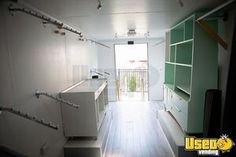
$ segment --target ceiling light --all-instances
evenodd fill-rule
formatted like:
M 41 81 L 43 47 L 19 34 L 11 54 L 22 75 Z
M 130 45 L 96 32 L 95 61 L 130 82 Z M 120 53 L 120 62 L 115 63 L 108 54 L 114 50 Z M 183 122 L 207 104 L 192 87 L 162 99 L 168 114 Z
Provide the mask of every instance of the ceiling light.
M 178 4 L 179 2 L 180 7 L 184 7 L 184 4 L 182 0 L 178 0 Z
M 102 7 L 101 0 L 98 0 L 98 4 L 97 9 L 100 10 L 101 10 Z
M 137 35 L 136 34 L 136 33 L 135 29 L 129 29 L 129 31 L 127 33 L 128 37 L 133 36 Z
M 128 32 L 124 33 L 115 33 L 114 37 L 115 39 L 120 38 L 130 38 L 128 37 L 135 38 L 148 38 L 150 35 L 148 31 L 147 32 L 140 30 L 136 31 L 135 29 L 129 29 Z

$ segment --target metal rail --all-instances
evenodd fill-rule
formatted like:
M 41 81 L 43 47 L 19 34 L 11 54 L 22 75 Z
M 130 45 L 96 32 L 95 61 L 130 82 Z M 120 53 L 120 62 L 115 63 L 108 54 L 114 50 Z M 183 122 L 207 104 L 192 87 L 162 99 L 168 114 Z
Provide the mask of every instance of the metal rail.
M 98 75 L 103 77 L 104 78 L 108 78 L 110 75 L 111 74 L 105 71 L 101 71 L 103 72 L 96 70 L 98 69 L 91 69 L 90 72 L 91 76 L 93 72 L 94 73 Z
M 48 15 L 43 15 L 43 14 L 33 10 L 26 8 L 20 8 L 16 7 L 18 8 L 12 6 L 11 4 L 8 8 L 10 12 L 18 11 L 23 12 L 25 13 L 33 16 L 48 22 L 49 23 L 53 24 L 60 28 L 60 29 L 64 29 L 76 34 L 79 35 L 79 39 L 82 40 L 83 40 L 83 36 L 82 32 L 78 31 L 70 26 L 69 26 L 58 20 L 54 18 L 50 17 L 46 16 Z
M 196 21 L 199 21 L 209 16 L 214 13 L 227 6 L 236 1 L 234 0 L 230 0 L 226 2 L 212 10 L 208 12 L 202 16 L 197 19 Z
M 88 41 L 94 42 L 94 43 L 102 46 L 108 48 L 112 48 L 106 45 L 91 39 L 85 39 Z
M 102 43 L 95 41 L 96 40 L 86 38 L 81 31 L 79 31 L 72 27 L 55 18 L 50 16 L 43 12 L 30 6 L 31 5 L 26 5 L 25 3 L 21 5 L 27 6 L 25 7 L 15 7 L 11 4 L 9 5 L 8 10 L 11 12 L 22 12 L 40 19 L 44 21 L 44 23 L 47 22 L 57 26 L 59 29 L 63 29 L 69 31 L 78 35 L 80 41 L 89 41 L 99 45 L 103 46 L 107 48 L 111 48 L 110 47 Z M 16 2 L 17 4 L 18 0 L 17 0 L 13 2 Z
M 65 104 L 75 108 L 78 109 L 80 105 L 78 105 L 63 99 L 57 97 L 47 93 L 48 92 L 44 92 L 36 90 L 35 95 L 39 100 L 40 95 L 43 95 L 53 99 L 57 101 Z
M 24 118 L 35 122 L 48 127 L 53 129 L 58 130 L 58 126 L 54 124 L 51 122 L 47 122 L 42 119 L 40 119 L 34 116 L 32 116 L 26 113 L 24 113 L 19 110 L 9 107 L 4 107 L 0 106 L 0 111 L 4 111 L 9 112 Z

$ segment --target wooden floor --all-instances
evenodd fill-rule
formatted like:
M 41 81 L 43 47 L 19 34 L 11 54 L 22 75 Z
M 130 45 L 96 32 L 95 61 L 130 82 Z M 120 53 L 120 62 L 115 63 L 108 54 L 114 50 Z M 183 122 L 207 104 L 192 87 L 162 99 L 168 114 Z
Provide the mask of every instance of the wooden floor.
M 115 102 L 111 103 L 114 111 L 113 116 L 113 120 L 105 154 L 106 157 L 173 157 L 171 150 L 156 118 L 156 115 L 153 108 L 156 104 L 152 102 Z

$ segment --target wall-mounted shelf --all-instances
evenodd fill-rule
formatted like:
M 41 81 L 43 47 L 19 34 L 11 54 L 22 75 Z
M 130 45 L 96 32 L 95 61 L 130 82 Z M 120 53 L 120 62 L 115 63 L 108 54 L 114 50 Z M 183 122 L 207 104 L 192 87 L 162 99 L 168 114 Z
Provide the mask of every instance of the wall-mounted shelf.
M 175 65 L 173 64 L 166 63 L 165 66 L 165 84 L 172 85 L 174 86 L 175 76 L 175 72 L 174 74 L 175 69 Z
M 187 67 L 191 68 L 193 66 L 191 64 L 187 64 L 175 63 L 176 65 L 181 66 Z

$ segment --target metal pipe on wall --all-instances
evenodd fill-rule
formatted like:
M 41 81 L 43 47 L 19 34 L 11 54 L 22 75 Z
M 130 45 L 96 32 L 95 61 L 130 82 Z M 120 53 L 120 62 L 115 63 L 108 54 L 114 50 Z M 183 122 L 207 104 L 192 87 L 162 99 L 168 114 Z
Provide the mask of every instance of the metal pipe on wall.
M 58 130 L 58 126 L 54 124 L 51 122 L 46 122 L 46 121 L 42 119 L 38 119 L 37 117 L 29 115 L 29 114 L 21 112 L 20 110 L 17 110 L 13 108 L 9 107 L 4 107 L 0 106 L 0 111 L 5 111 L 11 113 L 12 113 L 19 116 L 24 118 L 35 122 L 45 126 L 53 129 Z
M 14 5 L 9 5 L 8 9 L 9 9 L 10 12 L 18 11 L 23 12 L 27 14 L 31 15 L 35 17 L 48 22 L 49 23 L 53 24 L 62 29 L 64 29 L 71 32 L 76 34 L 79 35 L 80 39 L 83 39 L 83 35 L 82 32 L 78 31 L 70 26 L 69 26 L 58 20 L 54 18 L 50 17 L 48 17 L 48 16 L 33 10 L 26 8 L 17 8 L 12 6 Z
M 71 102 L 65 100 L 52 95 L 47 93 L 48 92 L 44 92 L 36 90 L 35 95 L 39 100 L 39 96 L 42 95 L 46 96 L 55 100 L 59 102 L 63 103 L 67 105 L 75 108 L 78 109 L 80 105 L 75 104 Z
M 14 2 L 22 6 L 20 7 L 14 7 L 13 4 L 10 4 L 8 8 L 8 9 L 12 14 L 13 16 L 13 12 L 15 12 L 19 11 L 35 17 L 40 19 L 57 26 L 59 29 L 63 29 L 78 35 L 80 41 L 89 41 L 104 47 L 109 48 L 111 48 L 110 47 L 104 44 L 99 42 L 92 39 L 89 39 L 84 36 L 82 32 L 74 28 L 51 16 L 47 14 L 42 11 L 35 8 L 20 0 L 12 0 L 12 2 Z

